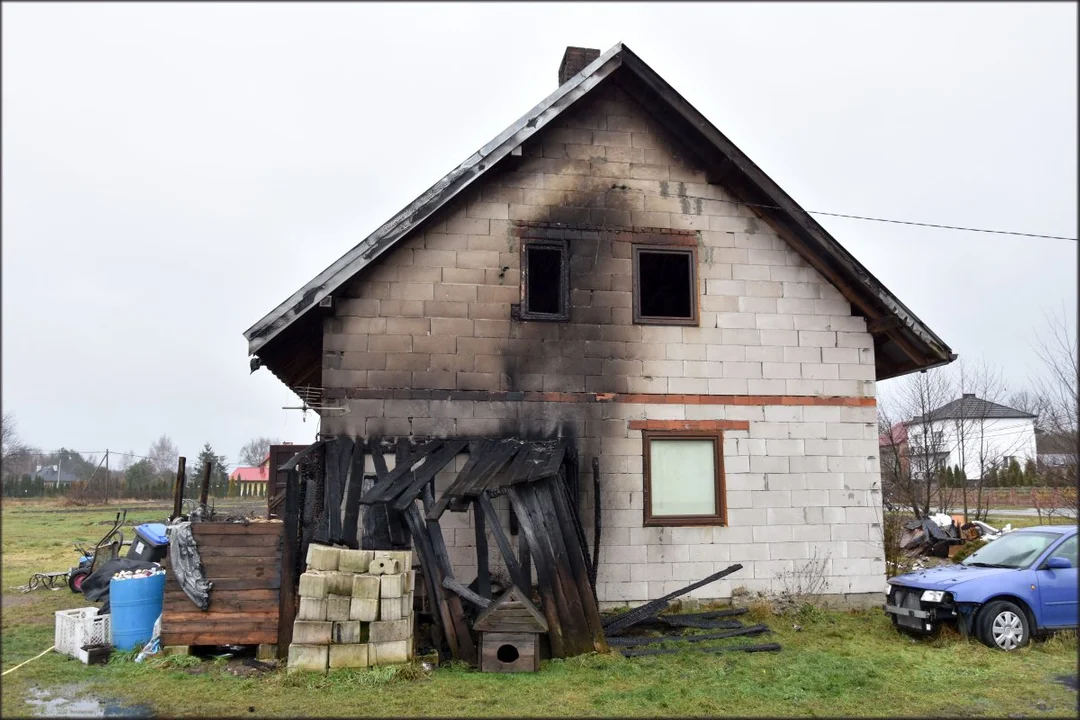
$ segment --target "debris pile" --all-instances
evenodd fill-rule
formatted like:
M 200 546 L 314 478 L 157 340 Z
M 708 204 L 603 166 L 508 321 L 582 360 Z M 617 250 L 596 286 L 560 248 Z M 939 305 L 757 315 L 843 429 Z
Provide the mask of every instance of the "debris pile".
M 411 551 L 388 551 L 354 550 L 312 544 L 308 546 L 306 569 L 299 581 L 300 600 L 288 653 L 288 670 L 310 670 L 326 672 L 328 668 L 355 668 L 406 662 L 413 657 L 413 591 L 415 580 Z
M 937 513 L 930 516 L 905 522 L 899 544 L 900 549 L 909 557 L 929 556 L 941 558 L 952 557 L 963 543 L 974 540 L 991 541 L 1013 530 L 1010 524 L 999 530 L 981 521 L 966 522 L 964 516 Z

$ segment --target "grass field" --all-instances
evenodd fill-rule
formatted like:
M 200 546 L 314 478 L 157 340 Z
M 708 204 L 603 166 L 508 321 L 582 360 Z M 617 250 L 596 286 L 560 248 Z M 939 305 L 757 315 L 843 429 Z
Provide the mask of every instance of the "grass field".
M 0 680 L 3 717 L 29 715 L 35 709 L 25 701 L 41 689 L 61 688 L 68 693 L 146 706 L 161 715 L 347 716 L 671 716 L 678 715 L 843 716 L 1004 715 L 1076 717 L 1077 694 L 1054 679 L 1077 674 L 1076 635 L 1058 636 L 1012 654 L 998 653 L 950 633 L 926 642 L 897 635 L 881 611 L 837 612 L 808 609 L 796 616 L 776 617 L 759 607 L 752 618 L 768 623 L 775 632 L 760 641 L 782 643 L 779 654 L 695 653 L 628 659 L 615 655 L 594 655 L 545 662 L 541 673 L 517 675 L 482 674 L 464 667 L 444 667 L 429 673 L 412 666 L 361 671 L 335 671 L 327 676 L 289 675 L 279 670 L 251 677 L 236 677 L 227 663 L 174 657 L 138 664 L 116 654 L 107 666 L 91 667 L 51 652 Z M 53 643 L 53 612 L 88 604 L 68 591 L 21 593 L 16 588 L 35 570 L 62 570 L 75 562 L 72 540 L 95 541 L 106 529 L 116 510 L 67 508 L 54 503 L 4 502 L 2 510 L 2 666 L 5 671 L 43 651 Z M 165 504 L 131 504 L 128 519 L 133 523 L 161 520 L 167 511 Z

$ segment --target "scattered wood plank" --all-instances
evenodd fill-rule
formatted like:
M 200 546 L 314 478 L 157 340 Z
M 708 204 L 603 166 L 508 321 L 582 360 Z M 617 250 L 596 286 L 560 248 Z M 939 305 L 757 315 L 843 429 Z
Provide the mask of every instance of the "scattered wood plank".
M 672 635 L 629 637 L 620 637 L 608 638 L 608 644 L 621 647 L 671 642 L 700 642 L 749 635 L 756 635 L 769 632 L 769 628 L 764 623 L 751 626 L 738 628 L 716 633 L 681 635 Z
M 477 561 L 477 594 L 486 599 L 491 599 L 492 595 L 488 551 L 488 545 L 484 514 L 478 500 L 474 500 L 473 507 Z
M 467 446 L 467 441 L 448 441 L 436 451 L 426 456 L 421 466 L 413 472 L 411 481 L 403 487 L 400 493 L 391 503 L 391 507 L 399 511 L 405 510 L 444 467 L 455 458 L 458 453 Z
M 755 645 L 740 645 L 716 647 L 701 646 L 682 648 L 664 648 L 654 649 L 624 650 L 621 654 L 627 657 L 649 656 L 653 655 L 674 654 L 691 651 L 710 653 L 729 652 L 745 652 L 749 653 L 762 652 L 780 652 L 782 648 L 777 642 Z
M 742 568 L 742 564 L 734 564 L 703 579 L 616 617 L 604 623 L 604 631 L 609 637 L 623 631 L 644 619 L 657 615 L 665 609 L 671 600 L 720 579 L 737 571 Z

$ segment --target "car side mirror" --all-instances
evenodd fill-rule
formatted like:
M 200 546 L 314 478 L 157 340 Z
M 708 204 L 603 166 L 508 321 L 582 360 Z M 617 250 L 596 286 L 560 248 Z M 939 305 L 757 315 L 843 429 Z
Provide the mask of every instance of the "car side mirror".
M 1051 557 L 1046 562 L 1044 566 L 1047 569 L 1069 569 L 1073 567 L 1072 563 L 1067 559 L 1063 557 Z

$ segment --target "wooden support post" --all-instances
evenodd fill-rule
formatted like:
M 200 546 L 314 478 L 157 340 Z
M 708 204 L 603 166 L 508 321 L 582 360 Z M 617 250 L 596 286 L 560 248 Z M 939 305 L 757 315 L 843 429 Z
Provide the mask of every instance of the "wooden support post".
M 486 524 L 490 525 L 493 535 L 502 555 L 512 580 L 521 590 L 527 593 L 530 587 L 530 576 L 523 571 L 506 536 L 498 519 L 496 512 L 486 491 L 478 495 L 478 502 L 486 517 Z
M 177 518 L 181 515 L 185 480 L 186 458 L 181 455 L 178 460 L 178 467 L 176 480 L 174 485 L 173 508 L 171 519 Z
M 282 659 L 286 658 L 292 637 L 293 624 L 297 609 L 298 564 L 300 560 L 301 524 L 301 491 L 298 472 L 294 469 L 287 472 L 283 518 L 283 542 L 281 566 L 281 581 L 279 593 L 278 635 L 277 656 Z
M 203 468 L 199 501 L 201 506 L 205 507 L 208 501 L 208 497 L 211 473 L 213 468 L 213 461 L 207 461 Z
M 487 539 L 483 510 L 478 501 L 474 500 L 473 507 L 475 526 L 475 537 L 477 557 L 477 591 L 480 596 L 487 599 L 492 598 Z

